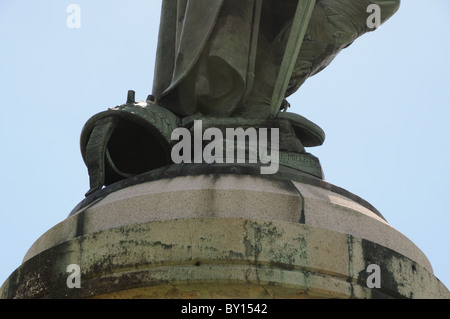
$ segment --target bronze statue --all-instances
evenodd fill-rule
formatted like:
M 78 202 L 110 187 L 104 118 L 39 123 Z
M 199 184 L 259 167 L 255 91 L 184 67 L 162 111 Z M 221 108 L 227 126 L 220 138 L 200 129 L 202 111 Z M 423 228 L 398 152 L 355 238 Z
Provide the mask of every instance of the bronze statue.
M 380 25 L 392 16 L 399 8 L 400 0 L 163 0 L 153 90 L 147 101 L 135 102 L 133 90 L 129 92 L 127 103 L 97 114 L 86 123 L 81 136 L 81 151 L 89 172 L 91 188 L 87 195 L 92 194 L 103 187 L 140 174 L 173 164 L 169 154 L 174 145 L 170 134 L 178 128 L 192 129 L 195 121 L 201 119 L 206 128 L 279 128 L 279 164 L 321 179 L 323 175 L 318 159 L 305 151 L 304 147 L 318 146 L 324 142 L 325 134 L 321 128 L 298 114 L 285 112 L 289 104 L 285 99 L 298 90 L 308 77 L 315 75 L 328 66 L 339 52 L 365 33 L 374 30 L 373 26 L 368 24 L 369 8 L 374 6 L 380 10 Z
M 303 18 L 308 20 L 304 31 L 304 39 L 299 54 L 288 57 L 295 60 L 295 65 L 282 98 L 287 97 L 295 92 L 307 78 L 316 74 L 325 68 L 341 50 L 347 47 L 358 37 L 371 30 L 367 25 L 367 9 L 370 4 L 378 4 L 381 10 L 383 22 L 393 15 L 399 7 L 399 0 L 259 0 L 163 0 L 160 31 L 154 81 L 153 93 L 158 103 L 168 108 L 181 117 L 199 112 L 206 115 L 226 117 L 274 118 L 278 113 L 281 106 L 278 101 L 272 101 L 277 80 L 290 75 L 281 68 L 289 37 L 294 24 Z M 303 3 L 310 3 L 310 17 L 301 16 L 309 8 Z M 297 6 L 301 7 L 300 14 L 296 15 Z M 303 35 L 293 34 L 297 38 Z

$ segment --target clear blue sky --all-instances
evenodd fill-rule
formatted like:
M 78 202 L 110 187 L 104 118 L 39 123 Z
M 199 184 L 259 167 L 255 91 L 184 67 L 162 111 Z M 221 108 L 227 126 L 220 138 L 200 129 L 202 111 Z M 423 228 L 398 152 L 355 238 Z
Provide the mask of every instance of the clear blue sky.
M 125 102 L 127 90 L 134 89 L 138 100 L 145 99 L 151 92 L 161 0 L 133 0 L 129 1 L 93 0 L 0 0 L 0 189 L 0 286 L 20 264 L 28 248 L 46 231 L 66 218 L 69 213 L 83 198 L 88 188 L 88 175 L 79 151 L 79 136 L 84 123 L 94 114 Z M 449 288 L 450 284 L 450 192 L 450 84 L 450 37 L 450 0 L 403 0 L 399 13 L 375 32 L 362 37 L 337 57 L 330 67 L 308 81 L 290 100 L 292 111 L 307 117 L 325 129 L 328 138 L 323 146 L 308 150 L 320 158 L 327 180 L 366 199 L 382 213 L 391 225 L 411 239 L 428 257 L 438 278 Z M 81 7 L 81 29 L 68 29 L 66 8 L 71 2 Z

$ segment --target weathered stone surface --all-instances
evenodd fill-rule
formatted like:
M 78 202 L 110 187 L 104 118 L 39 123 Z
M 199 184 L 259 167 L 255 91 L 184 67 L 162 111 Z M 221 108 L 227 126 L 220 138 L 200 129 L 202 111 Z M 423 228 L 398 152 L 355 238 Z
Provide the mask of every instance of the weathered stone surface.
M 196 218 L 150 222 L 120 227 L 78 237 L 53 247 L 26 261 L 8 280 L 1 289 L 1 298 L 217 298 L 404 298 L 449 298 L 448 290 L 426 269 L 413 261 L 387 248 L 346 234 L 295 223 L 229 218 Z M 78 264 L 81 268 L 81 288 L 68 289 L 66 285 L 66 267 L 70 264 Z M 381 288 L 369 289 L 366 284 L 368 274 L 366 270 L 369 264 L 379 264 L 381 269 Z
M 31 247 L 22 264 L 0 288 L 0 298 L 450 298 L 449 290 L 433 275 L 431 266 L 421 251 L 409 240 L 389 225 L 379 213 L 330 187 L 244 175 L 203 175 L 162 179 L 123 188 L 91 203 L 48 231 Z M 68 289 L 66 282 L 68 277 L 67 266 L 75 263 L 81 267 L 81 288 Z M 367 288 L 368 266 L 374 264 L 380 267 L 381 288 Z
M 50 230 L 33 245 L 25 256 L 25 260 L 57 244 L 81 235 L 93 233 L 112 228 L 154 221 L 188 218 L 241 218 L 300 223 L 352 235 L 364 239 L 383 245 L 417 262 L 432 272 L 432 268 L 426 256 L 407 238 L 391 226 L 375 212 L 352 199 L 324 188 L 286 180 L 271 180 L 258 176 L 232 175 L 199 175 L 162 179 L 127 187 L 110 194 L 70 217 Z

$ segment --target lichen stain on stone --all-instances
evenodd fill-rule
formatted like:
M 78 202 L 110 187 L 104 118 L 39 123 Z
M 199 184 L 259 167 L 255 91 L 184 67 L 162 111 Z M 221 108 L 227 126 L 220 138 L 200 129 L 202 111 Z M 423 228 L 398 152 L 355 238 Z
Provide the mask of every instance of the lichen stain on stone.
M 285 261 L 281 261 L 273 260 L 269 261 L 269 266 L 273 268 L 278 269 L 286 270 L 290 271 L 295 269 L 295 266 L 293 262 L 294 262 L 295 258 L 291 257 L 293 258 L 287 258 L 292 260 Z
M 232 260 L 237 260 L 235 259 L 241 260 L 245 259 L 245 258 L 244 254 L 240 252 L 236 252 L 232 250 L 228 250 L 226 256 L 225 254 L 225 259 Z
M 296 248 L 296 253 L 295 251 L 297 263 L 306 264 L 308 263 L 308 251 L 307 249 L 308 245 L 306 240 L 304 236 L 298 236 L 293 238 L 293 242 L 297 242 L 299 244 Z
M 161 247 L 165 250 L 169 250 L 174 248 L 177 245 L 171 244 L 165 244 L 160 241 L 156 241 L 158 242 L 154 242 L 150 245 L 153 247 Z
M 283 234 L 284 236 L 284 231 L 279 230 L 276 226 L 274 226 L 272 222 L 265 222 L 263 225 L 262 231 L 264 239 L 267 239 L 272 243 L 276 242 L 277 239 L 282 238 Z
M 243 241 L 245 249 L 245 256 L 256 265 L 261 264 L 260 255 L 264 250 L 268 260 L 269 266 L 275 268 L 287 270 L 293 270 L 299 258 L 304 261 L 307 257 L 305 237 L 300 237 L 293 239 L 300 243 L 298 247 L 283 241 L 284 232 L 271 222 L 266 222 L 259 224 L 254 222 L 246 221 L 245 226 L 246 234 Z
M 262 239 L 267 238 L 264 235 L 264 231 L 258 223 L 250 221 L 246 221 L 244 227 L 246 231 L 243 241 L 245 249 L 245 253 L 246 257 L 253 257 L 255 263 L 258 262 L 258 258 L 262 250 Z

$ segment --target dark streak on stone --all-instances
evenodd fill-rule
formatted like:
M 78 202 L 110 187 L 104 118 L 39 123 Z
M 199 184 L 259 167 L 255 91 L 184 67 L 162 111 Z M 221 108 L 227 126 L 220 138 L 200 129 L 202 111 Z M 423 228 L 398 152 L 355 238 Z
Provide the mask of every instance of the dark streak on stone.
M 367 272 L 367 267 L 371 264 L 375 264 L 380 267 L 381 275 L 381 288 L 371 288 L 371 299 L 383 299 L 390 298 L 403 299 L 408 297 L 401 294 L 400 295 L 399 288 L 403 284 L 396 282 L 395 269 L 388 268 L 396 261 L 405 257 L 388 248 L 379 245 L 367 240 L 363 239 L 362 238 L 361 243 L 365 264 L 365 268 L 358 273 L 358 283 L 367 287 L 367 279 L 369 275 Z

